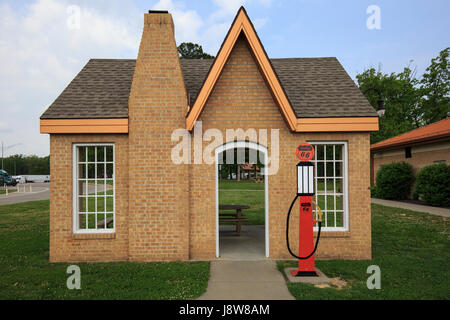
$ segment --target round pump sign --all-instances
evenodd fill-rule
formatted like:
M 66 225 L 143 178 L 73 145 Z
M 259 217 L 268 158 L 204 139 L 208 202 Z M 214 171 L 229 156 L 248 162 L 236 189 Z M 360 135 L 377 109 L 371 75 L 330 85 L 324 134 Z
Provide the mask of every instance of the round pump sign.
M 314 148 L 313 146 L 308 143 L 303 143 L 299 145 L 296 150 L 296 154 L 299 160 L 303 162 L 306 162 L 311 160 L 312 159 L 313 159 L 315 153 Z

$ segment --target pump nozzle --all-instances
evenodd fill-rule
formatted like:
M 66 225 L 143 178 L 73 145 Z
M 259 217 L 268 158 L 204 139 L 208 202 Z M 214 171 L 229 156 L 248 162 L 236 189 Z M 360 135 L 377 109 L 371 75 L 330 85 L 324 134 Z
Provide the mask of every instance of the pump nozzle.
M 317 222 L 322 222 L 323 213 L 321 209 L 317 203 L 313 200 L 312 199 L 312 203 L 315 207 L 318 218 Z

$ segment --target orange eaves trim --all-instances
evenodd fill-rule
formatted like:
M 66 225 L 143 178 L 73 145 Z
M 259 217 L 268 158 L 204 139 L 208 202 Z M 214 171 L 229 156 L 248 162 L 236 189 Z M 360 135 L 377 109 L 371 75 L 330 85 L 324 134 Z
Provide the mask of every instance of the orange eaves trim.
M 128 119 L 121 118 L 119 119 L 44 119 L 40 119 L 40 132 L 43 133 L 56 134 L 85 133 L 128 133 Z
M 195 102 L 186 119 L 186 127 L 189 131 L 193 129 L 195 122 L 199 117 L 212 91 L 214 86 L 220 75 L 241 32 L 245 35 L 249 45 L 260 68 L 273 94 L 276 101 L 280 107 L 282 114 L 286 120 L 291 130 L 295 132 L 297 118 L 283 89 L 275 73 L 264 49 L 258 37 L 254 28 L 243 7 L 241 7 L 230 29 L 218 54 L 199 93 Z
M 437 122 L 415 129 L 399 135 L 379 142 L 371 145 L 371 151 L 376 152 L 390 149 L 394 149 L 398 147 L 403 147 L 409 145 L 425 142 L 437 141 L 442 140 L 448 139 L 450 135 L 450 118 L 446 118 Z
M 379 131 L 379 121 L 378 117 L 347 117 L 349 118 L 341 117 L 337 118 L 301 118 L 297 119 L 295 131 L 298 132 L 360 132 Z

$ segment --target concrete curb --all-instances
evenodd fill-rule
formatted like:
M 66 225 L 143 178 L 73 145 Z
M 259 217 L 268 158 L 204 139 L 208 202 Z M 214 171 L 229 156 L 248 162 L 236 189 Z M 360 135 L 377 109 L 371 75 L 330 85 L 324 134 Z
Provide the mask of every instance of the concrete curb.
M 292 267 L 290 268 L 286 268 L 284 269 L 284 273 L 290 283 L 298 283 L 319 284 L 330 284 L 331 280 L 319 269 L 315 268 L 316 272 L 318 275 L 318 277 L 294 277 L 291 273 L 292 270 L 297 270 L 297 268 L 293 268 Z

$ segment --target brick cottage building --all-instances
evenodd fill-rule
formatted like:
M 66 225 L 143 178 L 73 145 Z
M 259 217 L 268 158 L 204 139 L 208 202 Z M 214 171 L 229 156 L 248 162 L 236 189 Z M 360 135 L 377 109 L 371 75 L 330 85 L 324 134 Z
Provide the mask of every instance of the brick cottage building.
M 345 71 L 336 58 L 303 58 L 269 59 L 245 10 L 241 7 L 214 61 L 179 59 L 175 40 L 173 20 L 169 12 L 151 11 L 146 16 L 137 60 L 90 60 L 75 78 L 41 117 L 41 133 L 50 133 L 51 175 L 50 218 L 50 261 L 107 261 L 118 260 L 141 261 L 206 260 L 220 256 L 218 217 L 217 155 L 222 151 L 242 145 L 259 150 L 267 158 L 272 157 L 273 143 L 278 143 L 279 170 L 265 178 L 265 256 L 272 259 L 290 258 L 285 242 L 286 213 L 296 190 L 296 146 L 307 141 L 316 147 L 317 185 L 324 187 L 317 196 L 328 202 L 317 258 L 371 259 L 370 157 L 369 132 L 379 129 L 377 114 Z M 278 140 L 273 142 L 272 136 L 264 143 L 251 137 L 237 142 L 232 138 L 211 151 L 216 163 L 174 163 L 170 155 L 177 142 L 172 141 L 173 132 L 179 128 L 193 132 L 201 120 L 201 135 L 209 129 L 278 130 Z M 296 225 L 293 219 L 290 239 L 298 239 Z M 204 150 L 209 145 L 209 141 L 201 141 Z M 192 158 L 196 157 L 196 150 L 192 149 Z
M 377 172 L 382 165 L 398 162 L 407 162 L 411 165 L 415 174 L 419 172 L 423 167 L 438 163 L 450 163 L 450 117 L 443 120 L 421 127 L 371 145 L 371 184 L 374 185 Z

